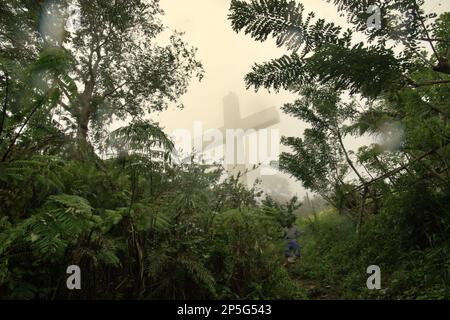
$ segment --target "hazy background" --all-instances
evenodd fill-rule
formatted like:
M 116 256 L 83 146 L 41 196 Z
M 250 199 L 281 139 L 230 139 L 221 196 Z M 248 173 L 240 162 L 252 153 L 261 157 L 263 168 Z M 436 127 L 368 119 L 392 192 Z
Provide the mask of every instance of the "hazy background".
M 152 119 L 159 122 L 169 134 L 176 128 L 182 128 L 193 131 L 193 121 L 203 121 L 204 130 L 211 128 L 218 128 L 223 126 L 223 114 L 222 99 L 230 92 L 234 92 L 239 97 L 241 116 L 245 117 L 269 107 L 276 107 L 280 114 L 280 123 L 272 127 L 280 130 L 281 135 L 290 136 L 301 136 L 305 126 L 302 122 L 282 113 L 280 107 L 284 104 L 295 100 L 297 96 L 284 91 L 270 93 L 266 90 L 261 90 L 257 93 L 251 89 L 246 91 L 244 77 L 254 63 L 260 63 L 278 57 L 287 52 L 281 48 L 277 48 L 274 41 L 257 42 L 242 33 L 237 34 L 233 31 L 227 18 L 231 0 L 161 0 L 161 6 L 165 12 L 164 22 L 170 29 L 185 32 L 184 38 L 189 44 L 198 48 L 198 57 L 202 62 L 206 71 L 204 79 L 200 83 L 196 82 L 192 83 L 187 94 L 181 99 L 185 106 L 185 110 L 180 110 L 173 107 L 159 114 L 152 115 Z M 302 198 L 305 192 L 301 184 L 288 176 L 280 173 L 279 175 L 265 179 L 263 185 L 265 189 L 269 188 L 281 195 L 287 196 L 296 194 Z M 322 0 L 302 0 L 307 12 L 314 11 L 316 16 L 346 27 L 345 18 L 339 16 L 334 5 Z M 430 12 L 440 12 L 450 9 L 450 0 L 427 0 L 426 10 Z M 345 142 L 350 148 L 355 150 L 362 144 L 370 143 L 369 138 L 357 141 L 349 139 Z M 250 183 L 256 174 L 249 174 Z

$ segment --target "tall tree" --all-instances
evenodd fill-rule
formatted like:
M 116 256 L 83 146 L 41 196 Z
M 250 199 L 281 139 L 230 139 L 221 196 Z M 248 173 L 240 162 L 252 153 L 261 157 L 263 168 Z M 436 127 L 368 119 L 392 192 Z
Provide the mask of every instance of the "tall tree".
M 424 183 L 431 198 L 448 188 L 449 168 L 445 159 L 449 153 L 448 117 L 449 109 L 448 98 L 450 79 L 448 65 L 450 54 L 449 13 L 445 13 L 436 19 L 436 14 L 426 14 L 423 9 L 424 1 L 404 0 L 353 1 L 335 0 L 337 10 L 348 17 L 350 29 L 344 31 L 337 25 L 316 18 L 314 13 L 306 14 L 303 5 L 291 0 L 254 0 L 250 1 L 232 0 L 229 17 L 233 29 L 237 32 L 243 31 L 259 42 L 274 37 L 277 45 L 285 47 L 290 53 L 265 63 L 255 65 L 245 78 L 248 88 L 285 89 L 303 96 L 297 102 L 285 105 L 284 111 L 310 124 L 311 128 L 304 131 L 303 138 L 291 137 L 283 139 L 284 144 L 292 149 L 291 153 L 282 154 L 280 163 L 283 169 L 303 182 L 305 186 L 333 200 L 340 199 L 359 213 L 359 222 L 368 208 L 368 197 L 372 211 L 378 212 L 380 198 L 387 199 L 392 193 L 403 194 L 413 184 Z M 381 143 L 362 148 L 357 155 L 347 151 L 342 139 L 348 134 L 363 135 L 368 133 L 381 137 Z M 364 33 L 366 40 L 355 43 L 354 32 Z M 344 180 L 347 168 L 353 170 L 353 181 Z M 378 10 L 381 16 L 375 16 L 376 24 L 370 23 Z M 358 200 L 348 202 L 348 198 Z M 336 195 L 330 198 L 335 189 Z M 442 223 L 435 221 L 435 226 Z
M 243 31 L 258 41 L 264 41 L 271 37 L 275 38 L 277 45 L 286 47 L 291 53 L 280 58 L 261 64 L 256 64 L 246 78 L 247 85 L 256 89 L 261 88 L 287 89 L 294 90 L 313 81 L 323 84 L 332 84 L 336 90 L 348 90 L 351 94 L 358 93 L 370 98 L 375 98 L 387 90 L 398 88 L 405 85 L 416 87 L 427 85 L 448 83 L 448 79 L 441 79 L 442 75 L 448 74 L 445 64 L 448 59 L 448 51 L 438 50 L 435 42 L 448 49 L 449 42 L 445 37 L 433 37 L 431 19 L 434 15 L 426 15 L 421 8 L 423 1 L 406 0 L 392 1 L 374 1 L 373 5 L 378 5 L 382 13 L 379 30 L 367 28 L 371 13 L 368 13 L 369 3 L 352 1 L 335 1 L 339 10 L 348 15 L 353 27 L 343 32 L 341 27 L 321 19 L 314 20 L 315 13 L 306 14 L 303 4 L 298 4 L 293 0 L 254 0 L 250 1 L 232 0 L 229 18 L 235 32 Z M 435 72 L 433 80 L 425 82 L 415 81 L 412 73 L 424 63 Z M 368 41 L 353 44 L 353 34 L 356 30 L 365 32 Z M 429 44 L 433 54 L 429 62 L 424 58 L 421 49 L 424 42 Z M 401 12 L 411 12 L 413 19 L 405 21 Z M 402 45 L 407 48 L 396 55 L 395 50 Z M 421 62 L 416 61 L 419 57 L 426 60 Z M 392 26 L 395 22 L 400 25 Z
M 4 6 L 4 16 L 16 11 L 30 18 L 28 28 L 22 27 L 23 22 L 19 18 L 7 20 L 9 28 L 5 28 L 5 37 L 11 37 L 15 41 L 27 36 L 32 39 L 27 48 L 35 46 L 37 52 L 54 48 L 69 56 L 70 62 L 67 67 L 65 75 L 53 80 L 52 85 L 61 90 L 60 108 L 59 112 L 66 121 L 66 126 L 74 126 L 78 145 L 81 149 L 85 149 L 90 139 L 92 143 L 99 142 L 103 128 L 113 120 L 122 120 L 129 119 L 139 121 L 150 112 L 163 110 L 171 103 L 175 103 L 180 96 L 185 93 L 190 80 L 194 76 L 201 79 L 203 72 L 201 64 L 195 58 L 195 49 L 188 46 L 182 39 L 182 34 L 176 32 L 168 33 L 161 20 L 162 12 L 158 0 L 107 1 L 103 0 L 87 1 L 66 0 L 31 3 L 24 1 L 16 1 Z M 21 46 L 13 45 L 15 51 Z

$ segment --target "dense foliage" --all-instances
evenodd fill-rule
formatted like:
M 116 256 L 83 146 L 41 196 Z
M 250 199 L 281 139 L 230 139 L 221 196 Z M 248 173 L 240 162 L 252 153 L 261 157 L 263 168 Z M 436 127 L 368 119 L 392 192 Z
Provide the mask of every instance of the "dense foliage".
M 226 179 L 222 167 L 188 163 L 176 164 L 171 161 L 172 142 L 158 125 L 145 119 L 151 110 L 162 110 L 184 93 L 191 78 L 202 75 L 201 65 L 195 58 L 195 50 L 184 43 L 180 34 L 173 34 L 165 47 L 156 38 L 164 28 L 159 18 L 162 13 L 157 1 L 18 1 L 0 2 L 1 44 L 0 66 L 2 103 L 0 134 L 0 298 L 19 299 L 41 298 L 52 299 L 94 298 L 98 299 L 277 298 L 301 297 L 301 293 L 291 282 L 279 259 L 274 259 L 279 249 L 282 207 L 275 209 L 256 205 L 261 192 L 255 188 L 249 190 L 232 177 Z M 82 290 L 67 290 L 67 267 L 75 264 L 81 268 Z M 79 8 L 78 25 L 66 25 L 69 5 Z M 107 128 L 113 120 L 127 120 L 128 124 L 112 131 Z
M 304 6 L 292 0 L 233 0 L 229 17 L 234 30 L 244 32 L 259 42 L 273 37 L 278 45 L 290 52 L 278 59 L 255 65 L 246 77 L 247 87 L 288 90 L 299 95 L 299 100 L 283 106 L 285 112 L 308 124 L 308 128 L 295 137 L 284 137 L 282 142 L 292 150 L 281 155 L 280 163 L 283 170 L 298 179 L 307 188 L 325 198 L 343 218 L 332 217 L 311 224 L 311 234 L 305 249 L 305 267 L 319 279 L 327 279 L 341 289 L 341 295 L 351 297 L 367 297 L 369 291 L 362 285 L 365 268 L 373 264 L 379 265 L 386 275 L 384 296 L 378 292 L 378 297 L 401 298 L 449 298 L 449 285 L 450 169 L 447 162 L 450 157 L 450 135 L 448 118 L 450 111 L 450 41 L 450 14 L 425 14 L 422 1 L 333 1 L 342 15 L 347 16 L 351 27 L 345 33 L 336 25 L 316 18 L 314 13 L 305 14 Z M 356 153 L 348 148 L 345 138 L 374 136 L 378 142 L 361 147 Z M 379 28 L 368 27 L 371 16 L 368 4 L 377 5 L 381 12 Z
M 2 258 L 0 273 L 3 297 L 18 298 L 194 298 L 288 298 L 296 292 L 278 259 L 272 259 L 278 250 L 280 228 L 276 221 L 278 211 L 265 211 L 254 207 L 255 191 L 244 191 L 234 178 L 219 182 L 222 172 L 220 168 L 200 167 L 196 165 L 166 166 L 162 172 L 148 157 L 133 155 L 125 159 L 115 158 L 103 162 L 101 170 L 94 165 L 65 160 L 58 156 L 36 156 L 29 160 L 16 160 L 3 165 L 1 198 L 2 202 L 1 237 L 0 253 Z M 79 265 L 82 271 L 82 291 L 68 291 L 65 284 L 67 265 Z
M 412 232 L 410 223 L 407 219 L 409 215 L 396 212 L 401 205 L 397 204 L 398 199 L 394 198 L 390 200 L 390 209 L 385 211 L 369 220 L 362 228 L 363 235 L 359 239 L 354 230 L 354 223 L 346 216 L 337 215 L 335 211 L 331 210 L 325 211 L 318 215 L 316 220 L 303 220 L 299 222 L 306 234 L 302 240 L 303 248 L 303 254 L 302 263 L 295 267 L 294 273 L 296 276 L 313 280 L 318 284 L 311 292 L 306 292 L 309 296 L 327 292 L 331 290 L 334 295 L 343 299 L 450 299 L 450 291 L 448 287 L 449 279 L 449 247 L 446 243 L 420 248 L 414 245 L 414 237 L 409 236 Z M 369 276 L 366 272 L 368 266 L 377 264 L 381 270 L 381 290 L 369 290 L 363 285 Z
M 347 31 L 305 12 L 303 5 L 291 0 L 232 0 L 229 17 L 234 31 L 243 31 L 259 42 L 272 38 L 289 52 L 281 58 L 255 65 L 246 78 L 249 87 L 292 91 L 300 97 L 282 110 L 309 125 L 298 137 L 285 137 L 282 142 L 292 150 L 281 155 L 280 166 L 315 194 L 300 225 L 304 231 L 301 262 L 291 268 L 283 268 L 281 228 L 293 222 L 300 205 L 296 198 L 281 204 L 263 195 L 256 184 L 252 189 L 241 184 L 238 177 L 227 176 L 221 166 L 172 161 L 174 145 L 157 123 L 148 120 L 152 111 L 164 111 L 169 103 L 178 102 L 193 78 L 202 79 L 203 71 L 194 49 L 184 42 L 182 34 L 172 33 L 164 42 L 159 0 L 95 1 L 70 0 L 50 1 L 0 0 L 0 298 L 17 299 L 200 299 L 296 299 L 309 297 L 301 281 L 311 280 L 345 298 L 449 298 L 449 238 L 450 214 L 449 153 L 450 14 L 425 15 L 422 0 L 373 1 L 383 12 L 380 29 L 367 29 L 369 14 L 361 1 L 334 0 L 340 13 L 347 15 L 352 28 Z M 383 290 L 368 291 L 366 267 L 375 264 L 381 266 Z M 67 266 L 78 265 L 82 273 L 82 290 L 67 289 Z M 373 135 L 379 140 L 354 152 L 348 149 L 346 138 Z M 405 22 L 399 13 L 407 11 L 414 17 Z M 323 198 L 332 208 L 323 214 L 317 211 L 324 208 Z M 356 42 L 355 32 L 367 38 L 362 42 Z M 111 131 L 110 124 L 119 122 L 123 126 Z

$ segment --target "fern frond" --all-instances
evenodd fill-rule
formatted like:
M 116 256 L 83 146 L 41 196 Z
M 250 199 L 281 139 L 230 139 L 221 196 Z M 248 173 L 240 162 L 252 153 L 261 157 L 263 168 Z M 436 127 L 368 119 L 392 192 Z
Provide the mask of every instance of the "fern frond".
M 233 30 L 237 32 L 244 30 L 245 34 L 250 34 L 255 40 L 263 42 L 270 36 L 276 39 L 277 47 L 286 46 L 288 50 L 297 51 L 302 48 L 301 56 L 303 57 L 317 47 L 323 44 L 330 43 L 338 43 L 340 40 L 339 36 L 341 28 L 332 23 L 326 23 L 322 18 L 313 23 L 310 21 L 314 17 L 314 13 L 309 13 L 305 18 L 304 13 L 304 6 L 293 0 L 253 0 L 249 3 L 245 1 L 237 0 L 233 0 L 231 4 L 229 19 L 231 20 Z
M 91 217 L 92 209 L 87 200 L 78 196 L 62 194 L 51 196 L 42 208 L 35 214 L 26 220 L 18 227 L 25 232 L 27 240 L 31 243 L 31 247 L 40 255 L 44 258 L 56 258 L 62 256 L 66 248 L 71 242 L 75 241 L 80 234 L 89 229 L 92 225 Z
M 35 156 L 29 160 L 18 160 L 10 162 L 5 168 L 3 174 L 0 174 L 0 180 L 8 183 L 12 185 L 20 186 L 25 182 L 29 182 L 31 177 L 36 183 L 36 186 L 39 190 L 49 192 L 61 192 L 64 188 L 64 176 L 69 175 L 65 167 L 65 163 L 59 158 L 46 156 Z
M 351 47 L 335 45 L 330 45 L 324 46 L 315 51 L 314 55 L 307 59 L 307 63 L 309 70 L 316 75 L 318 82 L 324 85 L 329 84 L 333 84 L 336 90 L 349 90 L 350 94 L 355 94 L 359 92 L 369 97 L 374 98 L 384 91 L 391 89 L 397 88 L 405 82 L 402 79 L 406 66 L 401 59 L 396 58 L 394 53 L 391 49 L 379 48 L 372 46 L 365 46 L 362 42 Z
M 59 207 L 65 208 L 65 213 L 75 214 L 82 215 L 88 215 L 92 213 L 92 208 L 87 200 L 78 196 L 63 194 L 59 195 L 54 195 L 49 197 L 49 204 L 54 204 Z
M 203 265 L 197 261 L 192 259 L 189 259 L 185 257 L 181 257 L 177 259 L 178 262 L 197 283 L 202 287 L 206 287 L 210 292 L 214 294 L 216 293 L 215 286 L 215 281 L 213 276 L 209 270 Z
M 174 146 L 173 142 L 169 139 L 162 129 L 156 124 L 152 123 L 149 121 L 140 120 L 132 123 L 130 125 L 122 127 L 113 131 L 108 139 L 107 143 L 109 146 L 119 150 L 127 150 L 150 153 L 157 147 L 163 148 L 166 150 L 172 150 Z
M 304 67 L 300 58 L 295 52 L 291 55 L 285 55 L 280 58 L 271 60 L 271 61 L 261 64 L 257 64 L 252 67 L 252 71 L 246 75 L 245 79 L 248 90 L 252 85 L 257 90 L 262 87 L 267 89 L 272 88 L 277 91 L 281 89 L 289 89 L 293 84 L 300 85 L 303 83 L 307 82 L 306 75 L 303 69 Z

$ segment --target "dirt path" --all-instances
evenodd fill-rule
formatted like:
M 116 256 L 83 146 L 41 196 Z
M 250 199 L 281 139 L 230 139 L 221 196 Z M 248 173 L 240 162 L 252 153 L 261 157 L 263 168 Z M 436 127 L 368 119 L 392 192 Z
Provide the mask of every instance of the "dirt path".
M 314 300 L 342 300 L 330 287 L 325 287 L 321 286 L 318 282 L 312 280 L 296 278 L 292 278 L 297 284 L 297 285 L 305 290 L 309 299 Z
M 291 278 L 296 284 L 299 287 L 306 292 L 307 298 L 313 300 L 342 300 L 342 298 L 334 291 L 332 287 L 321 284 L 320 281 L 310 279 L 306 279 L 302 274 L 299 268 L 299 262 L 290 265 L 286 265 Z

